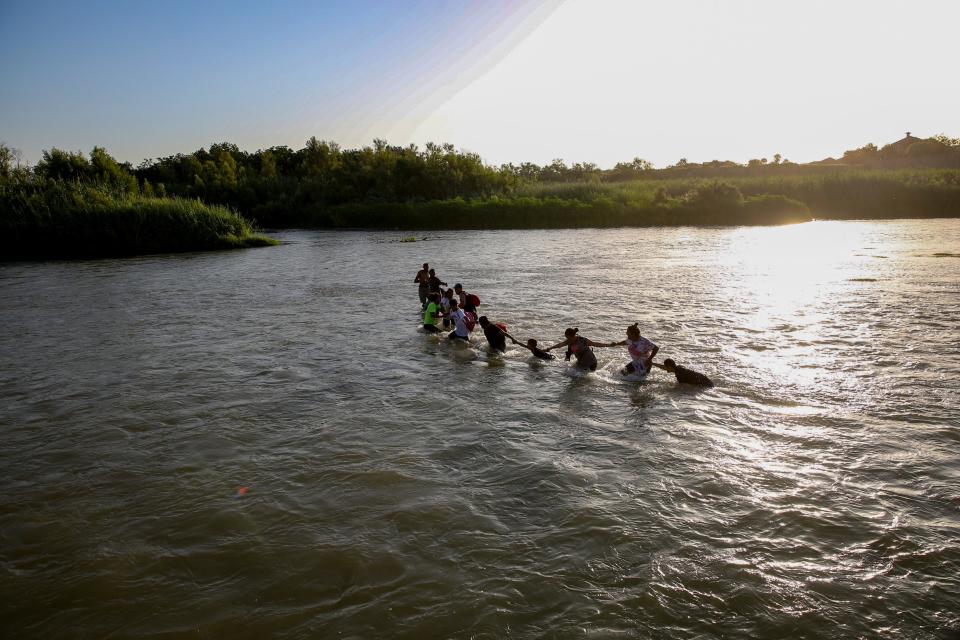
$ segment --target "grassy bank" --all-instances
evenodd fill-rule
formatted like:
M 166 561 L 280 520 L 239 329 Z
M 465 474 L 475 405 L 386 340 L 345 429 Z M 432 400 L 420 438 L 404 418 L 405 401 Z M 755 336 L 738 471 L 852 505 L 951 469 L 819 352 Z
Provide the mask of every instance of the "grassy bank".
M 205 204 L 195 200 L 149 197 L 119 191 L 103 185 L 85 185 L 63 181 L 30 179 L 0 183 L 0 255 L 5 259 L 100 257 L 252 247 L 276 244 L 275 240 L 254 234 L 248 222 L 225 207 Z
M 619 203 L 607 198 L 597 198 L 586 201 L 577 199 L 517 197 L 511 198 L 495 197 L 481 200 L 465 200 L 459 199 L 413 203 L 349 204 L 318 211 L 302 220 L 304 226 L 336 228 L 483 229 L 579 228 L 592 227 L 691 225 L 736 225 L 781 224 L 811 220 L 808 209 L 801 203 L 778 197 L 744 198 L 739 203 L 705 207 L 697 203 Z
M 703 190 L 718 189 L 717 185 L 725 185 L 738 191 L 748 201 L 753 198 L 778 196 L 803 203 L 817 219 L 960 217 L 960 171 L 930 169 L 896 171 L 876 170 L 856 170 L 810 175 L 728 178 L 721 181 L 696 179 L 648 179 L 614 183 L 588 182 L 574 183 L 532 184 L 521 188 L 517 194 L 525 197 L 572 199 L 587 202 L 604 198 L 626 206 L 646 207 L 655 202 L 680 202 L 694 198 L 704 205 L 709 203 L 697 194 Z
M 960 170 L 925 170 L 921 171 L 856 171 L 810 176 L 750 177 L 718 181 L 698 179 L 638 180 L 627 182 L 532 183 L 521 187 L 508 195 L 469 199 L 419 200 L 404 202 L 360 202 L 330 206 L 293 203 L 282 212 L 282 226 L 334 228 L 443 229 L 544 228 L 705 225 L 770 225 L 800 222 L 812 219 L 874 219 L 960 217 Z M 280 221 L 281 217 L 267 214 L 260 219 Z

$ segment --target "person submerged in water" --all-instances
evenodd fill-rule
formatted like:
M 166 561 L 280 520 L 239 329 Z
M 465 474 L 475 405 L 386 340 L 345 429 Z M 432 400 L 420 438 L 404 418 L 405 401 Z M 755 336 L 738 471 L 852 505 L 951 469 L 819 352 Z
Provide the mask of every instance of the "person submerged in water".
M 424 332 L 431 333 L 437 333 L 441 330 L 437 326 L 437 320 L 439 312 L 439 294 L 432 293 L 427 295 L 427 301 L 423 317 L 423 326 Z
M 505 326 L 491 323 L 486 316 L 480 316 L 478 321 L 483 330 L 488 342 L 493 350 L 502 352 L 506 352 L 506 338 L 509 338 L 514 344 L 518 344 L 515 338 L 507 332 Z
M 640 334 L 637 322 L 626 329 L 627 339 L 616 343 L 611 343 L 611 346 L 626 346 L 632 359 L 621 371 L 622 376 L 634 374 L 645 376 L 650 372 L 654 357 L 660 348 L 651 341 Z
M 538 348 L 537 344 L 538 344 L 537 340 L 530 338 L 525 345 L 521 345 L 528 349 L 534 357 L 545 360 L 551 360 L 556 359 L 554 355 Z
M 705 375 L 687 368 L 677 365 L 674 360 L 669 358 L 664 360 L 663 364 L 651 363 L 656 367 L 675 374 L 676 380 L 680 383 L 706 387 L 713 387 L 714 383 Z
M 447 337 L 452 340 L 461 340 L 465 342 L 469 342 L 469 329 L 467 326 L 466 314 L 463 310 L 459 308 L 459 302 L 454 298 L 450 303 L 449 319 L 453 322 L 455 328 Z
M 567 328 L 564 333 L 565 337 L 563 341 L 545 349 L 548 352 L 556 348 L 563 346 L 567 346 L 567 351 L 565 355 L 565 360 L 569 361 L 572 354 L 576 358 L 576 362 L 575 366 L 579 369 L 587 371 L 595 371 L 597 367 L 597 359 L 591 347 L 613 346 L 617 343 L 600 344 L 578 335 L 578 328 Z

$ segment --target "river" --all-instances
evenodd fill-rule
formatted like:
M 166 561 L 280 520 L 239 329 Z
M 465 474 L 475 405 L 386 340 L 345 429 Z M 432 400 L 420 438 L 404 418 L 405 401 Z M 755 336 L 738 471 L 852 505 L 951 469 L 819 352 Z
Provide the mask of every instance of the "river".
M 734 638 L 940 638 L 960 622 L 960 222 L 954 221 L 815 222 L 784 227 L 431 232 L 405 244 L 402 233 L 282 231 L 278 248 L 114 260 L 0 264 L 0 625 L 6 638 Z M 617 378 L 628 357 L 624 347 L 598 349 L 598 372 L 573 376 L 563 359 L 541 364 L 515 346 L 502 358 L 488 354 L 479 330 L 468 352 L 420 333 L 415 275 L 424 260 L 481 297 L 481 311 L 519 337 L 556 343 L 569 325 L 595 341 L 621 340 L 633 321 L 668 356 L 713 378 L 714 389 L 685 388 L 658 369 L 640 384 Z

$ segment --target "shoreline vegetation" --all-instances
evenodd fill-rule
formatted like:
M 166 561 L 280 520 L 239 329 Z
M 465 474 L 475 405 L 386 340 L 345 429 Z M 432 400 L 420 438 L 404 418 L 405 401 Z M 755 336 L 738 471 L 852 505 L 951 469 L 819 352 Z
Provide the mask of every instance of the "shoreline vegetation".
M 355 228 L 391 230 L 502 229 L 707 225 L 773 225 L 818 220 L 960 217 L 960 140 L 942 135 L 925 139 L 908 136 L 881 148 L 871 144 L 819 162 L 796 164 L 775 155 L 741 164 L 728 161 L 691 163 L 683 159 L 661 170 L 638 158 L 606 170 L 585 162 L 569 166 L 559 159 L 543 167 L 531 163 L 488 166 L 477 155 L 446 145 L 395 147 L 377 139 L 372 146 L 350 151 L 312 137 L 300 151 L 281 146 L 249 153 L 224 142 L 192 153 L 145 161 L 135 168 L 114 159 L 98 146 L 89 155 L 52 148 L 34 167 L 20 165 L 16 151 L 0 143 L 0 245 L 4 259 L 113 256 L 273 245 L 277 241 L 254 233 L 253 228 Z
M 4 167 L 0 175 L 0 260 L 14 260 L 96 258 L 272 246 L 280 243 L 272 238 L 256 234 L 248 221 L 225 206 L 176 197 L 161 197 L 141 192 L 135 178 L 97 147 L 86 168 L 92 175 L 73 180 L 48 177 L 41 172 Z

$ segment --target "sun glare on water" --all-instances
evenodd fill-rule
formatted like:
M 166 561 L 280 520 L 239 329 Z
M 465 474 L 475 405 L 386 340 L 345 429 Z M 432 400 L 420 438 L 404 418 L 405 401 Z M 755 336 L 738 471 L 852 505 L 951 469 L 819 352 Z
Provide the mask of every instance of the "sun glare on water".
M 863 244 L 863 239 L 856 229 L 849 229 L 835 222 L 814 221 L 807 223 L 774 227 L 753 227 L 738 230 L 732 241 L 730 261 L 747 267 L 746 272 L 752 275 L 743 291 L 758 308 L 757 329 L 770 328 L 768 323 L 771 318 L 783 319 L 804 311 L 832 293 L 834 285 L 863 275 L 864 266 L 856 254 Z
M 726 266 L 742 274 L 738 281 L 723 283 L 724 293 L 739 301 L 743 314 L 737 324 L 755 337 L 752 352 L 744 356 L 749 365 L 766 369 L 776 378 L 803 386 L 813 385 L 823 371 L 836 367 L 828 351 L 811 348 L 822 335 L 840 303 L 848 293 L 852 281 L 872 279 L 876 274 L 878 258 L 870 254 L 861 225 L 823 221 L 775 227 L 757 227 L 737 229 L 732 237 Z

